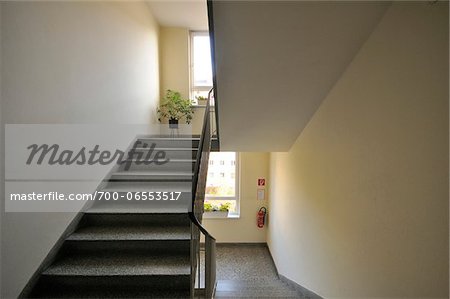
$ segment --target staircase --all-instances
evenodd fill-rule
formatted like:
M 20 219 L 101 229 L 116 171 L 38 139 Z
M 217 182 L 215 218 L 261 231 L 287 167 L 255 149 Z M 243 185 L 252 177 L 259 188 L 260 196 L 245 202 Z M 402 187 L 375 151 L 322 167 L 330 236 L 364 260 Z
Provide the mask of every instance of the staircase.
M 131 153 L 130 158 L 112 172 L 107 180 L 99 190 L 112 197 L 117 196 L 117 200 L 96 200 L 94 204 L 84 212 L 75 230 L 65 238 L 50 265 L 41 272 L 29 293 L 24 297 L 35 298 L 186 298 L 194 296 L 196 279 L 199 269 L 197 259 L 199 248 L 199 230 L 195 228 L 192 195 L 192 185 L 195 175 L 196 163 L 200 163 L 201 157 L 198 153 L 201 137 L 170 138 L 154 137 L 138 138 L 138 144 L 156 144 L 156 150 L 163 150 L 167 155 L 169 162 L 163 165 L 141 164 L 133 157 L 146 152 L 148 148 L 137 148 Z M 177 201 L 128 200 L 128 198 L 142 198 L 143 194 L 156 191 L 181 192 Z

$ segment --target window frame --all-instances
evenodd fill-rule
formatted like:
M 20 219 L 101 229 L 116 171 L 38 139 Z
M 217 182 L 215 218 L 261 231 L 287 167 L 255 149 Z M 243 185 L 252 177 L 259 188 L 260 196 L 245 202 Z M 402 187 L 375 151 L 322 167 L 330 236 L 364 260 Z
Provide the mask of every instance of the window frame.
M 235 185 L 235 196 L 232 197 L 214 196 L 213 197 L 209 196 L 205 193 L 205 201 L 230 201 L 234 200 L 236 203 L 236 212 L 232 213 L 230 211 L 229 216 L 231 218 L 235 218 L 240 216 L 240 191 L 241 179 L 240 181 L 241 175 L 241 164 L 240 153 L 238 152 L 234 152 L 235 154 L 235 160 L 236 162 L 234 166 L 235 168 L 235 179 L 234 177 Z
M 194 86 L 194 37 L 197 36 L 208 36 L 209 38 L 209 32 L 207 31 L 190 31 L 189 34 L 190 35 L 189 40 L 189 98 L 195 103 L 197 103 L 195 98 L 194 97 L 194 92 L 197 91 L 209 92 L 213 87 L 214 86 L 197 86 L 199 87 Z

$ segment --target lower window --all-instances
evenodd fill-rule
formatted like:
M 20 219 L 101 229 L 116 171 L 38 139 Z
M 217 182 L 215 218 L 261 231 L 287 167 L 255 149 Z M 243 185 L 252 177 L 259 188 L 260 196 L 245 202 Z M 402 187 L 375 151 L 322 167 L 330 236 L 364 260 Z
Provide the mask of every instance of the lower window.
M 223 212 L 228 211 L 229 216 L 239 216 L 239 167 L 238 154 L 235 152 L 211 152 L 209 159 L 208 173 L 206 186 L 205 203 L 205 212 Z

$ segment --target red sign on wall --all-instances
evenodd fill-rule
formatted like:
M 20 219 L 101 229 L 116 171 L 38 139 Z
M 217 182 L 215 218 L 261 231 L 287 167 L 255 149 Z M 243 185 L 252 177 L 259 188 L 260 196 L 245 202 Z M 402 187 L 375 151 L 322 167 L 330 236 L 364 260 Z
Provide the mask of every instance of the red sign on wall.
M 259 178 L 258 181 L 258 187 L 264 187 L 265 185 L 265 179 L 263 178 Z

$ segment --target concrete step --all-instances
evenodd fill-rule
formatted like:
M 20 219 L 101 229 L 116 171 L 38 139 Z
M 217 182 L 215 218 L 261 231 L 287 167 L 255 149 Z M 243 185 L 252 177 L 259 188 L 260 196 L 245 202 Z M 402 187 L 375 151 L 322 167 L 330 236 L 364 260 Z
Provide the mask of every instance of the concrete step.
M 130 241 L 135 240 L 190 240 L 190 226 L 171 226 L 139 225 L 141 226 L 127 224 L 124 226 L 110 225 L 106 225 L 95 225 L 82 227 L 78 229 L 66 239 L 70 241 L 119 241 L 126 240 Z
M 129 202 L 131 203 L 135 201 L 152 201 L 165 200 L 172 201 L 176 200 L 180 201 L 185 200 L 192 200 L 191 190 L 187 191 L 172 191 L 161 189 L 155 189 L 155 191 L 97 191 L 96 202 L 115 202 L 113 201 Z
M 126 214 L 120 213 L 111 213 L 109 214 L 95 213 L 84 214 L 80 224 L 81 228 L 98 226 L 102 227 L 107 226 L 112 227 L 113 229 L 126 226 L 127 227 L 135 227 L 139 228 L 144 227 L 164 227 L 181 226 L 190 227 L 190 221 L 188 213 L 169 213 L 147 214 L 136 214 L 130 213 Z
M 190 137 L 192 138 L 186 137 L 141 137 L 137 139 L 138 147 L 145 147 L 152 148 L 150 147 L 161 148 L 174 148 L 172 147 L 181 148 L 198 148 L 200 139 L 199 137 Z
M 137 158 L 141 160 L 161 160 L 165 158 L 172 159 L 195 159 L 197 154 L 197 148 L 186 148 L 164 147 L 158 147 L 153 150 L 153 152 L 148 148 L 137 148 L 132 151 L 134 152 L 129 153 L 126 158 L 129 159 L 135 159 Z M 156 158 L 155 155 L 156 152 L 161 152 L 161 158 Z
M 94 257 L 99 254 L 112 257 L 122 255 L 124 258 L 132 254 L 146 256 L 151 254 L 155 256 L 160 255 L 164 256 L 169 254 L 174 255 L 189 255 L 190 249 L 190 238 L 168 240 L 164 239 L 147 238 L 151 235 L 147 235 L 145 239 L 109 239 L 105 240 L 91 239 L 79 240 L 67 239 L 64 243 L 61 252 L 62 256 L 69 256 L 73 257 L 82 256 L 87 256 Z
M 113 173 L 109 181 L 141 181 L 145 182 L 164 181 L 187 182 L 191 181 L 193 177 L 192 171 L 187 172 L 175 171 L 149 171 L 145 170 L 139 171 L 134 170 L 132 171 L 120 171 Z
M 189 254 L 184 253 L 176 254 L 167 250 L 165 254 L 159 250 L 155 252 L 149 250 L 147 242 L 143 241 L 125 242 L 108 242 L 102 250 L 89 250 L 87 247 L 80 250 L 62 250 L 61 255 L 50 267 L 43 272 L 43 275 L 78 276 L 122 276 L 126 275 L 133 276 L 149 275 L 164 276 L 190 276 L 190 261 Z
M 101 191 L 106 192 L 159 192 L 165 191 L 180 192 L 192 192 L 192 182 L 190 181 L 183 182 L 173 181 L 155 181 L 151 182 L 139 181 L 109 181 L 106 185 Z
M 112 214 L 90 213 L 92 214 L 84 214 L 79 227 L 98 226 L 110 226 L 115 227 L 128 226 L 139 227 L 148 226 L 155 227 L 178 226 L 189 226 L 191 222 L 187 213 L 169 213 L 147 214 L 135 214 L 131 213 L 125 214 L 120 213 Z
M 156 163 L 151 160 L 149 162 L 141 159 L 129 159 L 122 162 L 119 170 L 122 171 L 161 171 L 159 172 L 166 171 L 171 171 L 192 172 L 194 168 L 195 163 L 195 159 L 168 159 L 168 162 L 162 163 L 160 162 Z
M 112 213 L 116 212 L 125 213 L 179 213 L 188 212 L 192 201 L 191 182 L 180 183 L 172 182 L 174 186 L 170 185 L 165 185 L 160 182 L 142 182 L 121 181 L 117 182 L 108 182 L 108 188 L 97 192 L 96 200 L 92 204 L 86 211 L 86 213 Z M 131 190 L 141 190 L 139 191 L 129 191 Z
M 280 280 L 219 280 L 217 283 L 217 287 L 216 298 L 305 298 L 298 292 L 288 286 Z
M 190 278 L 186 275 L 165 275 L 155 276 L 139 275 L 135 276 L 127 275 L 99 276 L 67 275 L 47 275 L 43 274 L 40 278 L 31 298 L 188 298 Z
M 188 213 L 191 207 L 191 201 L 183 201 L 143 201 L 127 202 L 123 201 L 111 202 L 96 202 L 84 212 L 87 214 L 96 214 L 100 213 L 109 214 L 155 214 L 178 213 Z

